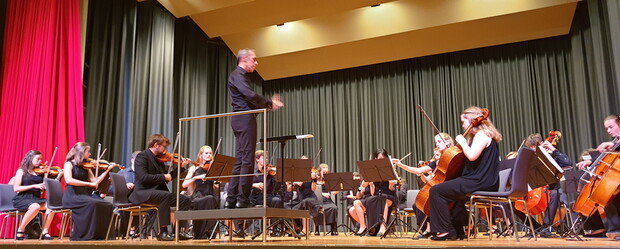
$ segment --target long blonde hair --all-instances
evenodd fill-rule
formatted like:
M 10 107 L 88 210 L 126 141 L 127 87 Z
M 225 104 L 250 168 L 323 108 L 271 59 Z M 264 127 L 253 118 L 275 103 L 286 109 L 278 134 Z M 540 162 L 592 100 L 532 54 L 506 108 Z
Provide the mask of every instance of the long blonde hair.
M 211 149 L 212 153 L 211 158 L 212 161 L 213 159 L 213 151 L 211 147 L 207 145 L 205 145 L 201 147 L 198 153 L 196 161 L 199 165 L 203 165 L 205 162 L 204 163 L 202 155 L 207 149 Z
M 471 140 L 475 134 L 479 132 L 483 132 L 497 142 L 500 142 L 502 139 L 502 135 L 493 124 L 490 119 L 485 119 L 487 120 L 482 121 L 479 125 L 471 128 L 467 139 Z M 481 108 L 476 106 L 471 106 L 463 111 L 461 116 L 468 120 L 471 124 L 475 118 L 483 115 Z

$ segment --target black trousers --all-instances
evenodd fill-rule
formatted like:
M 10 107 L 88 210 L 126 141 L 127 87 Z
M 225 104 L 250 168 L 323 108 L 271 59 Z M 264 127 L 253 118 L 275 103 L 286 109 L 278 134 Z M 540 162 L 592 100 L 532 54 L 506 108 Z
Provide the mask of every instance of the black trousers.
M 610 201 L 608 205 L 606 206 L 604 210 L 606 215 L 606 217 L 603 221 L 605 225 L 605 227 L 608 233 L 620 233 L 620 195 L 616 197 L 615 196 L 614 200 Z
M 176 206 L 176 194 L 167 191 L 161 190 L 144 190 L 145 193 L 148 193 L 149 199 L 142 203 L 148 204 L 152 204 L 159 205 L 159 218 L 160 226 L 166 226 L 171 224 L 170 215 L 170 210 L 172 206 Z M 182 211 L 189 210 L 192 204 L 191 200 L 187 196 L 181 195 L 180 197 L 179 210 Z
M 256 148 L 257 132 L 257 128 L 256 119 L 254 114 L 248 114 L 246 115 L 233 116 L 231 122 L 232 127 L 235 137 L 235 149 L 236 161 L 233 167 L 232 175 L 250 174 L 254 173 L 254 153 Z M 235 177 L 231 178 L 228 187 L 227 202 L 248 202 L 251 192 L 253 180 L 253 176 L 248 176 L 244 177 Z
M 543 222 L 543 226 L 546 226 L 551 225 L 554 223 L 554 219 L 555 217 L 560 204 L 560 195 L 559 191 L 560 187 L 560 184 L 553 184 L 549 186 L 548 201 L 548 206 L 546 210 L 545 211 Z
M 429 197 L 430 205 L 430 218 L 431 232 L 441 233 L 448 232 L 454 232 L 457 234 L 464 234 L 463 228 L 467 223 L 467 212 L 464 204 L 468 200 L 466 196 L 467 192 L 461 192 L 461 185 L 468 180 L 461 178 L 457 178 L 434 186 L 430 190 Z M 451 203 L 455 203 L 454 207 L 450 211 L 449 204 Z

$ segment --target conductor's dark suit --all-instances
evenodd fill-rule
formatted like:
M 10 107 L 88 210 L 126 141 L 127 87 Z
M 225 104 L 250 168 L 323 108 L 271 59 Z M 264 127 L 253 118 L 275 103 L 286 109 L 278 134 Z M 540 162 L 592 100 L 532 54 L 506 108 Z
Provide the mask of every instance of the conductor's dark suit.
M 232 175 L 246 174 L 250 174 L 254 173 L 254 154 L 256 147 L 257 133 L 256 114 L 243 115 L 233 116 L 231 120 L 232 127 L 236 140 L 236 161 L 233 167 Z M 255 93 L 251 86 L 250 73 L 246 71 L 241 67 L 237 67 L 230 75 L 228 79 L 228 89 L 231 100 L 233 111 L 243 111 L 264 108 L 271 108 L 272 104 L 271 100 Z M 229 203 L 249 203 L 249 198 L 251 191 L 253 178 L 249 176 L 247 177 L 235 177 L 231 178 L 228 186 L 228 195 L 226 201 Z
M 170 206 L 176 206 L 176 194 L 170 192 L 166 185 L 165 175 L 167 172 L 163 163 L 157 161 L 150 149 L 148 149 L 139 153 L 135 160 L 135 186 L 128 200 L 135 204 L 154 204 L 159 205 L 159 216 L 160 226 L 165 226 L 170 225 Z M 181 195 L 179 207 L 180 210 L 188 210 L 191 205 L 191 201 L 188 197 Z M 171 174 L 173 179 L 176 178 L 176 170 L 172 170 Z

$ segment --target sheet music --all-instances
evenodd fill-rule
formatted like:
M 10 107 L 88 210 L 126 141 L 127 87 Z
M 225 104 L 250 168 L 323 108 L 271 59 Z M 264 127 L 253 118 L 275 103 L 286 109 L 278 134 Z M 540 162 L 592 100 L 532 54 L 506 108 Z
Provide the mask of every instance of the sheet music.
M 544 164 L 551 174 L 555 175 L 558 180 L 562 178 L 564 171 L 559 165 L 547 151 L 544 147 L 540 146 L 538 146 L 536 151 L 536 155 L 540 161 Z M 557 170 L 558 174 L 557 174 L 551 170 L 554 168 Z M 545 159 L 541 158 L 541 156 L 545 158 Z M 552 165 L 547 165 L 550 164 Z

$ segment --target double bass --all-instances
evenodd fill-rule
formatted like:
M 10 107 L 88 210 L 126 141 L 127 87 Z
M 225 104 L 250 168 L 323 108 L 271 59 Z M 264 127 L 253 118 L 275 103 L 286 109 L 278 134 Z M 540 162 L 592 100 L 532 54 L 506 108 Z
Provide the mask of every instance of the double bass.
M 430 211 L 429 196 L 430 188 L 447 180 L 458 178 L 462 172 L 463 164 L 465 156 L 461 147 L 458 144 L 445 150 L 441 156 L 435 172 L 435 176 L 429 181 L 425 185 L 420 191 L 416 199 L 416 207 L 422 211 L 427 215 L 430 215 Z M 463 134 L 463 136 L 467 136 L 470 130 L 489 118 L 490 113 L 488 109 L 484 108 L 482 110 L 482 115 L 473 119 L 469 126 Z

